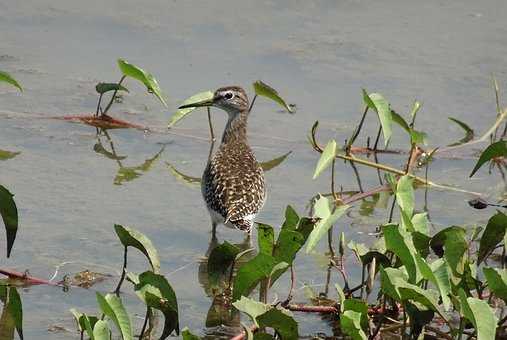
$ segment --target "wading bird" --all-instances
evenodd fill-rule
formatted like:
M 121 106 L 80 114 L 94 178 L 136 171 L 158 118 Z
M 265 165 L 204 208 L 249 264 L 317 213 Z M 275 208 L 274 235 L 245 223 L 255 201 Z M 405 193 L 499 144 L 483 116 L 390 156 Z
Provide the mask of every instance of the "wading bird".
M 247 136 L 247 123 L 249 112 L 249 102 L 245 91 L 239 86 L 222 87 L 215 91 L 212 99 L 202 101 L 181 106 L 180 109 L 191 107 L 208 107 L 213 106 L 228 112 L 228 119 L 218 151 L 209 160 L 202 176 L 201 191 L 212 219 L 212 234 L 215 238 L 216 226 L 220 224 L 249 233 L 252 229 L 254 218 L 265 202 L 266 192 L 263 170 L 257 161 L 248 143 Z

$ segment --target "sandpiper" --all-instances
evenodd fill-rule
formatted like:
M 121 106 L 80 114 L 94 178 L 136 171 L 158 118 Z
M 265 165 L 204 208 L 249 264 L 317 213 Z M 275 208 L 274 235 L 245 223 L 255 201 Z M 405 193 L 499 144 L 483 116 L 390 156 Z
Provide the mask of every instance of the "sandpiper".
M 216 89 L 212 99 L 181 106 L 180 108 L 211 106 L 220 108 L 228 113 L 228 119 L 218 151 L 209 160 L 202 176 L 201 191 L 212 219 L 212 231 L 214 237 L 217 224 L 223 224 L 228 227 L 237 229 L 250 233 L 252 229 L 254 218 L 265 202 L 266 192 L 263 170 L 257 161 L 248 143 L 247 136 L 247 121 L 249 113 L 249 102 L 245 90 L 235 85 Z

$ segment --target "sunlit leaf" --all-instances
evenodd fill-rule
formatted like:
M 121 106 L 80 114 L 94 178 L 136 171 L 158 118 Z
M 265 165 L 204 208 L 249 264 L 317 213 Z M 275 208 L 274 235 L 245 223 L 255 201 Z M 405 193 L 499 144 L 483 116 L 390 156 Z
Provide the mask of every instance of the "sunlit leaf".
M 381 125 L 384 138 L 384 142 L 386 147 L 392 135 L 392 121 L 393 121 L 390 108 L 390 105 L 386 99 L 382 95 L 377 93 L 373 93 L 369 94 L 363 88 L 363 100 L 366 105 L 378 113 L 379 120 Z
M 208 278 L 211 285 L 218 285 L 220 277 L 224 276 L 229 268 L 235 261 L 237 255 L 239 254 L 240 250 L 238 247 L 225 241 L 213 249 L 210 253 L 207 264 L 207 268 Z
M 448 271 L 448 267 L 444 259 L 439 259 L 430 264 L 431 269 L 433 272 L 434 279 L 437 281 L 436 285 L 439 290 L 445 310 L 449 310 L 451 303 L 449 296 L 451 292 L 451 285 Z
M 21 153 L 19 152 L 13 152 L 5 150 L 1 150 L 0 148 L 0 161 L 7 160 L 15 157 Z
M 466 143 L 470 141 L 474 138 L 474 131 L 465 123 L 457 119 L 452 117 L 448 117 L 448 119 L 455 123 L 462 128 L 465 132 L 465 136 L 457 142 L 449 145 L 449 146 L 453 146 L 460 145 Z
M 471 297 L 466 298 L 464 293 L 461 289 L 460 292 L 459 297 L 463 315 L 473 324 L 477 332 L 477 340 L 494 340 L 496 335 L 496 329 L 498 320 L 494 312 L 486 301 Z
M 396 195 L 397 203 L 400 207 L 403 212 L 405 212 L 408 217 L 411 218 L 413 214 L 414 206 L 414 200 L 413 179 L 406 175 L 401 177 L 398 181 L 396 189 Z
M 334 211 L 331 210 L 330 203 L 328 199 L 321 195 L 314 205 L 314 217 L 319 218 L 319 220 L 310 234 L 308 238 L 308 243 L 306 249 L 307 254 L 312 251 L 323 236 L 327 234 L 327 232 L 331 227 L 345 212 L 349 207 L 348 205 L 343 205 L 336 207 Z
M 263 82 L 259 80 L 255 82 L 254 81 L 253 85 L 256 96 L 257 95 L 266 97 L 276 102 L 280 105 L 290 113 L 294 112 L 293 111 L 289 105 L 281 98 L 277 91 L 268 85 Z
M 340 317 L 340 327 L 344 334 L 348 335 L 354 340 L 364 340 L 368 339 L 361 326 L 361 322 L 362 314 L 352 310 L 346 310 Z
M 0 71 L 0 82 L 5 82 L 12 85 L 16 87 L 21 91 L 23 91 L 22 87 L 20 85 L 11 75 L 6 72 Z
M 258 323 L 260 327 L 269 327 L 275 329 L 282 339 L 294 339 L 294 340 L 299 338 L 297 322 L 293 319 L 291 313 L 284 309 L 276 308 L 272 308 L 264 313 L 256 317 Z
M 184 100 L 180 106 L 196 103 L 207 100 L 213 99 L 214 93 L 210 91 L 205 91 L 196 94 Z M 168 124 L 168 128 L 172 127 L 178 122 L 185 117 L 190 113 L 198 107 L 189 107 L 187 108 L 179 109 L 174 113 L 170 119 Z
M 415 258 L 417 252 L 410 235 L 405 233 L 396 225 L 386 225 L 382 227 L 387 249 L 391 251 L 398 256 L 407 270 L 409 277 L 409 282 L 414 283 L 418 283 L 420 278 L 420 271 Z
M 201 338 L 191 333 L 187 326 L 182 330 L 181 335 L 183 340 L 200 340 Z
M 237 300 L 242 296 L 248 296 L 261 280 L 266 279 L 269 277 L 274 267 L 278 262 L 273 256 L 262 253 L 259 253 L 256 257 L 242 265 L 239 269 L 234 279 L 233 290 L 233 301 Z
M 361 317 L 360 320 L 360 325 L 363 330 L 367 330 L 368 328 L 368 307 L 365 301 L 358 299 L 352 298 L 350 298 L 343 301 L 343 309 L 345 312 L 348 311 L 353 311 L 359 313 Z
M 483 271 L 488 283 L 488 287 L 493 294 L 502 299 L 507 303 L 507 269 L 492 268 L 484 267 Z
M 258 240 L 259 252 L 262 253 L 269 255 L 272 255 L 273 251 L 274 243 L 274 229 L 270 226 L 266 224 L 258 223 L 257 222 L 258 236 Z
M 7 257 L 9 257 L 15 240 L 18 227 L 18 213 L 16 205 L 14 199 L 13 200 L 14 195 L 9 192 L 4 186 L 0 185 L 0 214 L 2 217 L 6 232 L 7 248 Z
M 105 315 L 111 319 L 120 332 L 122 336 L 123 340 L 133 340 L 133 333 L 130 318 L 121 301 L 121 299 L 113 294 L 108 294 L 104 296 L 98 292 L 96 294 L 97 300 L 101 310 Z
M 268 161 L 263 162 L 259 163 L 259 164 L 263 170 L 264 171 L 268 171 L 276 167 L 282 163 L 292 152 L 291 150 L 283 155 Z
M 82 331 L 86 331 L 91 340 L 94 340 L 93 328 L 98 319 L 96 316 L 90 316 L 84 313 L 81 313 L 74 309 L 70 309 L 70 311 L 73 315 L 76 322 L 79 330 Z
M 336 141 L 334 140 L 330 140 L 324 149 L 318 161 L 313 175 L 313 179 L 316 179 L 332 162 L 335 158 L 336 154 Z
M 175 292 L 163 275 L 156 274 L 150 271 L 147 271 L 139 275 L 139 283 L 135 285 L 135 290 L 140 299 L 144 301 L 147 306 L 161 311 L 164 316 L 164 328 L 160 339 L 165 339 L 174 331 L 179 334 L 178 306 Z
M 239 300 L 233 303 L 233 306 L 240 311 L 248 315 L 252 320 L 256 326 L 259 326 L 256 319 L 258 316 L 263 314 L 273 307 L 271 306 L 243 296 Z
M 415 145 L 420 144 L 426 145 L 427 143 L 427 134 L 424 132 L 412 129 L 410 132 L 411 143 Z
M 472 177 L 483 164 L 497 157 L 507 157 L 507 140 L 501 140 L 490 145 L 482 152 L 480 157 L 469 177 Z
M 478 263 L 480 264 L 485 258 L 491 254 L 497 245 L 501 243 L 507 231 L 507 215 L 499 211 L 495 215 L 490 218 L 480 240 L 480 243 L 478 255 Z
M 118 59 L 118 65 L 123 75 L 133 78 L 143 83 L 147 88 L 148 92 L 153 93 L 161 102 L 167 108 L 167 105 L 164 99 L 160 88 L 158 83 L 155 78 L 151 74 L 146 72 L 142 69 L 128 62 L 123 59 Z
M 400 115 L 393 110 L 391 110 L 392 121 L 396 123 L 401 127 L 409 134 L 410 134 L 411 129 L 405 119 Z
M 93 330 L 93 334 L 94 340 L 110 340 L 111 338 L 109 327 L 106 321 L 101 320 L 97 320 L 97 321 L 94 326 Z
M 122 91 L 129 92 L 127 88 L 126 88 L 120 84 L 114 83 L 101 83 L 103 82 L 96 84 L 96 90 L 99 94 L 103 94 L 110 91 Z
M 156 248 L 153 245 L 150 239 L 145 236 L 145 235 L 134 229 L 115 224 L 114 228 L 122 244 L 126 247 L 133 247 L 139 250 L 146 256 L 150 263 L 154 272 L 157 273 L 160 271 L 160 262 Z

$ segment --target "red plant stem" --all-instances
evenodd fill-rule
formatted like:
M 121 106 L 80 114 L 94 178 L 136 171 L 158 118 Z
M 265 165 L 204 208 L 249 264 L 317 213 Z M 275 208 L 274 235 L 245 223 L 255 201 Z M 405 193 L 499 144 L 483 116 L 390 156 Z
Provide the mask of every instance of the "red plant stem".
M 41 279 L 27 275 L 26 273 L 19 272 L 12 270 L 4 269 L 0 269 L 0 274 L 6 275 L 10 278 L 14 278 L 22 280 L 26 282 L 27 284 L 32 285 L 38 285 L 43 284 L 55 286 L 62 286 L 62 284 L 53 282 L 43 279 Z
M 231 340 L 242 340 L 246 338 L 246 332 L 244 329 L 241 333 L 231 338 Z M 254 326 L 251 326 L 250 330 L 253 332 L 257 331 L 258 328 L 257 327 L 253 325 Z

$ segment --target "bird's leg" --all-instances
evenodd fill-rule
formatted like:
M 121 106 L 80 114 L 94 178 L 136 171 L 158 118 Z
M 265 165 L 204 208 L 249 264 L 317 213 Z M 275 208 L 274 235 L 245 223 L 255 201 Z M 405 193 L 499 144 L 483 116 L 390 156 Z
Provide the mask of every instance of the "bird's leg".
M 216 236 L 216 231 L 217 223 L 213 221 L 212 222 L 212 241 L 216 241 L 217 237 Z

